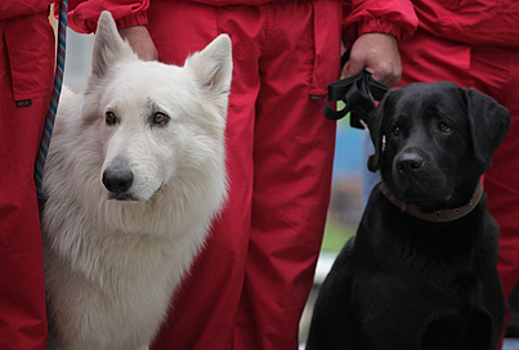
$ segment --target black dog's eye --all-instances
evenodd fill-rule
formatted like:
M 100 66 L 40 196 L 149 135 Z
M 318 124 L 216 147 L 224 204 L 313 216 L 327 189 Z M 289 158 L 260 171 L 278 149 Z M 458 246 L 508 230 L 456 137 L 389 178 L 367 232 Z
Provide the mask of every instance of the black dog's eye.
M 447 133 L 451 131 L 452 129 L 449 125 L 443 122 L 442 121 L 439 125 L 440 132 L 441 131 L 445 133 Z
M 170 118 L 166 114 L 159 112 L 158 112 L 154 114 L 152 120 L 154 125 L 164 125 L 168 122 Z
M 105 121 L 107 125 L 115 125 L 117 121 L 117 117 L 116 117 L 115 113 L 111 112 L 112 111 L 107 111 L 105 115 Z
M 393 136 L 399 136 L 401 132 L 401 128 L 398 126 L 394 126 L 391 131 Z

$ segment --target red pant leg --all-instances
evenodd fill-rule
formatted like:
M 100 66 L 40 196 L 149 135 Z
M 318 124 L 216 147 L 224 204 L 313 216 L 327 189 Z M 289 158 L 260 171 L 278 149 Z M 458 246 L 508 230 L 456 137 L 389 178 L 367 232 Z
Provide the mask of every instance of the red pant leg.
M 38 16 L 24 16 L 23 22 L 15 23 L 16 19 L 0 21 L 0 34 L 4 40 L 0 43 L 0 291 L 0 350 L 21 350 L 46 349 L 47 325 L 45 307 L 43 256 L 38 207 L 34 181 L 34 167 L 44 119 L 49 106 L 54 48 L 51 29 L 44 13 Z M 10 44 L 16 37 L 17 27 L 20 23 L 26 35 L 32 36 L 37 42 L 25 41 L 21 38 L 16 51 Z M 17 107 L 13 93 L 13 81 L 15 91 L 25 99 L 30 98 L 32 105 L 24 107 Z M 15 85 L 25 78 L 33 83 Z M 27 56 L 17 54 L 24 49 L 29 50 Z M 28 64 L 35 67 L 25 69 L 23 64 Z
M 255 7 L 238 11 L 240 20 L 245 23 L 244 28 L 229 16 L 223 16 L 222 9 L 189 1 L 153 1 L 149 12 L 150 30 L 157 45 L 161 61 L 182 64 L 188 54 L 203 48 L 225 28 L 230 34 L 233 45 L 234 70 L 231 91 L 226 134 L 227 154 L 227 167 L 229 179 L 229 198 L 221 217 L 216 222 L 204 249 L 173 300 L 172 307 L 168 320 L 152 349 L 177 350 L 221 350 L 232 349 L 232 337 L 238 304 L 241 294 L 249 236 L 253 170 L 252 160 L 255 116 L 255 102 L 259 86 L 258 63 L 259 49 L 254 42 L 262 36 L 260 14 Z
M 315 266 L 322 238 L 329 198 L 336 123 L 326 119 L 322 113 L 325 96 L 318 100 L 310 99 L 309 77 L 314 71 L 316 59 L 328 68 L 319 77 L 322 82 L 331 82 L 337 79 L 339 67 L 339 22 L 334 16 L 340 17 L 340 2 L 317 3 L 294 2 L 290 4 L 273 4 L 267 7 L 270 40 L 265 47 L 260 66 L 262 82 L 257 104 L 254 152 L 254 184 L 251 233 L 243 291 L 234 338 L 234 349 L 266 350 L 285 349 L 297 349 L 299 320 L 312 284 Z M 315 57 L 315 47 L 322 43 L 314 41 L 314 28 L 329 38 L 327 55 Z M 313 26 L 320 11 L 327 11 L 328 26 Z
M 464 87 L 468 87 L 472 85 L 472 78 L 470 74 L 470 63 L 471 49 L 470 45 L 464 45 L 460 43 L 435 37 L 418 28 L 413 36 L 399 43 L 403 68 L 402 75 L 401 86 L 411 83 L 420 82 L 452 81 Z
M 313 102 L 308 95 L 314 91 L 326 91 L 326 84 L 316 87 L 312 76 L 317 58 L 328 70 L 323 80 L 330 82 L 339 78 L 339 2 L 323 2 L 328 4 L 335 3 L 329 17 L 336 18 L 335 26 L 329 25 L 331 46 L 324 55 L 314 42 L 313 11 L 321 11 L 304 2 L 288 1 L 262 6 L 213 7 L 182 1 L 153 1 L 149 15 L 151 33 L 157 44 L 161 60 L 181 64 L 188 53 L 202 48 L 219 32 L 229 33 L 233 44 L 234 67 L 227 127 L 228 168 L 230 180 L 230 196 L 226 209 L 214 227 L 211 237 L 173 303 L 173 310 L 153 349 L 247 350 L 256 348 L 267 349 L 289 349 L 296 346 L 298 321 L 309 290 L 322 234 L 328 201 L 333 153 L 335 123 L 326 120 L 321 113 L 325 97 Z M 268 234 L 262 235 L 262 225 Z

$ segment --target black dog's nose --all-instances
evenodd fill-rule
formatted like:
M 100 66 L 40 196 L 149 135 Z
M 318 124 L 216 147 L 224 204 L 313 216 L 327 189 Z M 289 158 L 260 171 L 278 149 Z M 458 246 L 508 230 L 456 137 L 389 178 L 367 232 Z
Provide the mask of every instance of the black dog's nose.
M 419 156 L 415 154 L 405 154 L 398 159 L 396 164 L 397 168 L 397 170 L 404 173 L 408 173 L 420 170 L 424 165 L 424 159 Z
M 133 182 L 134 176 L 133 172 L 128 168 L 117 168 L 113 169 L 107 168 L 103 174 L 102 181 L 107 190 L 111 192 L 122 193 L 127 191 L 131 186 Z

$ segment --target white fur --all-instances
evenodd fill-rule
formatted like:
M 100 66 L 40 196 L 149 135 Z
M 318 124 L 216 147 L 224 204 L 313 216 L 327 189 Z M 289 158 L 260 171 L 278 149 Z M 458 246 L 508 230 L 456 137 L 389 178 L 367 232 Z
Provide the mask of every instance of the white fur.
M 232 67 L 230 39 L 222 34 L 204 49 L 188 58 L 184 67 L 141 61 L 117 32 L 112 16 L 105 11 L 100 18 L 94 49 L 92 72 L 86 91 L 78 95 L 65 88 L 45 172 L 44 187 L 50 197 L 43 210 L 43 231 L 46 285 L 51 337 L 48 348 L 63 350 L 122 350 L 145 349 L 158 330 L 167 312 L 173 293 L 204 242 L 213 218 L 223 206 L 226 196 L 224 133 Z M 107 169 L 130 169 L 134 176 L 133 185 L 123 194 L 115 195 L 106 189 L 102 182 L 103 172 Z M 157 111 L 170 117 L 166 125 L 154 125 L 151 118 Z M 107 110 L 117 115 L 117 124 L 109 125 L 105 120 Z

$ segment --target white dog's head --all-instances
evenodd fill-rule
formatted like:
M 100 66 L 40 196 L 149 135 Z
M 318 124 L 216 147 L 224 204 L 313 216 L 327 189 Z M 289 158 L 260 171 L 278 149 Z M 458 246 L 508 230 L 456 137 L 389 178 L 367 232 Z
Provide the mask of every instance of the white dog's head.
M 231 45 L 228 35 L 221 35 L 200 52 L 195 53 L 186 60 L 184 68 L 155 62 L 147 62 L 140 60 L 127 43 L 120 37 L 110 12 L 103 12 L 100 17 L 94 47 L 92 72 L 85 95 L 84 122 L 85 127 L 96 129 L 99 151 L 103 158 L 99 177 L 108 199 L 127 201 L 146 201 L 165 186 L 175 186 L 168 183 L 173 176 L 178 181 L 186 181 L 190 187 L 198 179 L 187 179 L 206 172 L 223 171 L 224 135 L 227 107 L 232 71 Z

